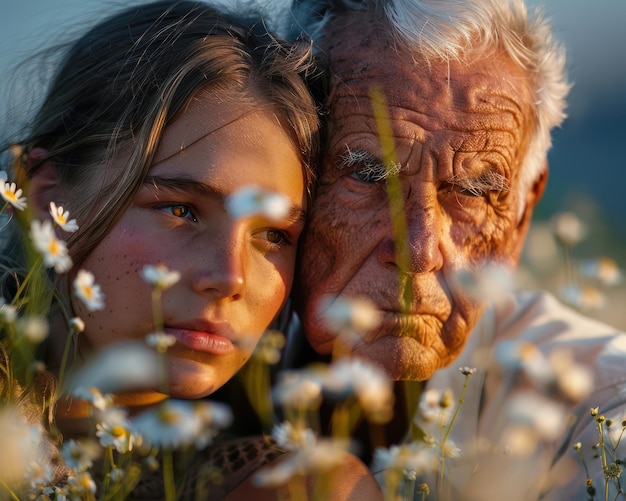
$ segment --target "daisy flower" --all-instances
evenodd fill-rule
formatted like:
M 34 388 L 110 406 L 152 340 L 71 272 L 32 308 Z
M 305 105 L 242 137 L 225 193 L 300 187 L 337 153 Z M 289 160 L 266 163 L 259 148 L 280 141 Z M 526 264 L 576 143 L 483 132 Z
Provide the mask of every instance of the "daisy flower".
M 232 218 L 237 219 L 260 215 L 272 220 L 278 220 L 284 218 L 288 215 L 291 205 L 288 198 L 282 195 L 270 191 L 264 190 L 256 186 L 244 186 L 226 198 L 226 209 Z
M 72 317 L 69 321 L 69 326 L 73 329 L 78 333 L 80 333 L 84 332 L 85 328 L 85 324 L 83 320 L 79 317 Z
M 127 413 L 125 409 L 117 407 L 112 407 L 101 412 L 97 415 L 99 421 L 96 425 L 96 435 L 99 439 L 102 446 L 106 447 L 113 446 L 118 453 L 124 454 L 132 450 L 136 439 L 131 431 Z
M 196 415 L 200 423 L 200 430 L 195 441 L 196 448 L 200 450 L 211 444 L 214 438 L 218 433 L 220 429 L 224 429 L 231 424 L 233 417 L 231 409 L 228 405 L 216 402 L 201 401 L 195 402 L 195 409 Z
M 95 277 L 91 272 L 81 269 L 78 272 L 73 284 L 75 294 L 85 305 L 89 311 L 96 311 L 104 309 L 104 301 L 105 295 L 102 293 L 99 285 L 95 283 Z
M 96 490 L 96 485 L 94 481 L 89 472 L 82 472 L 75 476 L 70 476 L 68 480 L 68 485 L 70 490 L 73 494 L 77 494 L 81 496 L 87 493 L 95 494 Z M 82 500 L 82 497 L 78 498 Z
M 394 400 L 391 380 L 382 369 L 361 359 L 341 359 L 331 365 L 323 380 L 323 388 L 336 394 L 347 396 L 353 393 L 358 398 L 359 402 L 365 413 L 371 421 L 379 423 L 386 422 L 392 417 Z
M 19 210 L 24 210 L 26 207 L 26 197 L 21 197 L 23 190 L 21 189 L 17 189 L 16 183 L 10 183 L 0 178 L 0 195 L 6 202 L 10 204 L 15 208 Z
M 282 423 L 274 426 L 271 433 L 276 440 L 278 446 L 288 451 L 294 451 L 308 447 L 312 447 L 315 443 L 317 438 L 313 430 L 302 426 L 294 426 L 288 420 Z
M 601 257 L 601 258 L 582 261 L 580 267 L 581 275 L 587 278 L 593 278 L 598 280 L 603 284 L 609 286 L 618 285 L 623 279 L 621 270 L 618 267 L 615 261 L 606 257 Z
M 419 442 L 411 442 L 411 443 L 399 445 L 394 445 L 389 448 L 380 447 L 375 450 L 373 471 L 379 471 L 389 469 L 414 472 L 419 476 L 436 471 L 437 467 L 438 459 L 435 449 L 429 445 Z
M 132 431 L 141 436 L 144 442 L 151 446 L 173 449 L 186 446 L 193 443 L 200 431 L 201 422 L 192 402 L 170 399 L 158 406 L 143 412 L 134 418 L 132 422 Z
M 89 440 L 85 441 L 79 441 L 71 439 L 63 443 L 61 450 L 61 454 L 63 458 L 65 465 L 76 471 L 86 471 L 93 465 L 93 461 L 99 456 L 101 450 L 95 442 Z
M 45 266 L 49 268 L 53 266 L 57 273 L 65 273 L 71 268 L 72 264 L 65 242 L 57 238 L 54 232 L 51 222 L 47 220 L 42 223 L 34 219 L 31 223 L 30 235 L 36 249 L 43 257 Z
M 454 399 L 451 390 L 447 389 L 443 391 L 435 388 L 431 388 L 421 394 L 418 411 L 416 418 L 416 424 L 437 422 L 438 424 L 446 427 L 452 417 L 453 411 L 451 404 Z
M 49 211 L 55 223 L 59 225 L 64 231 L 69 232 L 74 232 L 78 230 L 78 226 L 75 219 L 69 220 L 69 211 L 65 211 L 61 205 L 57 207 L 55 203 L 51 201 L 50 204 Z
M 160 263 L 155 266 L 149 265 L 144 266 L 140 273 L 142 278 L 153 287 L 160 290 L 164 290 L 174 285 L 180 278 L 180 273 L 176 271 L 171 271 L 163 264 Z
M 255 473 L 252 480 L 255 485 L 266 487 L 274 487 L 286 484 L 295 475 L 315 474 L 327 472 L 338 467 L 345 461 L 348 448 L 348 443 L 344 441 L 328 439 L 321 439 L 299 449 L 295 452 L 284 456 L 282 461 L 274 462 Z
M 37 462 L 31 462 L 28 466 L 24 476 L 30 484 L 31 488 L 42 488 L 51 483 L 53 476 L 53 470 L 51 466 L 46 464 L 41 464 Z
M 285 346 L 286 340 L 284 335 L 282 332 L 273 330 L 267 330 L 263 335 L 259 341 L 253 353 L 253 357 L 254 357 L 268 365 L 274 365 L 280 360 L 281 354 L 281 349 Z
M 311 409 L 316 408 L 320 405 L 322 397 L 322 389 L 321 376 L 309 370 L 296 371 L 284 371 L 279 374 L 279 379 L 273 390 L 273 394 L 276 401 L 282 405 L 297 408 Z

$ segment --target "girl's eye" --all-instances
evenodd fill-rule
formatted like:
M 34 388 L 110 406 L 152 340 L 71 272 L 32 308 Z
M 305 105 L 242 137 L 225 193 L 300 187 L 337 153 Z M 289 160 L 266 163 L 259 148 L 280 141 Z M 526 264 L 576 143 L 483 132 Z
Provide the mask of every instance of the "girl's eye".
M 271 230 L 266 230 L 258 234 L 272 245 L 279 246 L 288 243 L 288 238 L 285 232 L 275 229 L 269 229 Z
M 175 205 L 170 205 L 160 206 L 159 209 L 167 212 L 173 216 L 178 218 L 190 219 L 196 223 L 197 219 L 193 214 L 189 206 L 181 204 L 177 204 Z

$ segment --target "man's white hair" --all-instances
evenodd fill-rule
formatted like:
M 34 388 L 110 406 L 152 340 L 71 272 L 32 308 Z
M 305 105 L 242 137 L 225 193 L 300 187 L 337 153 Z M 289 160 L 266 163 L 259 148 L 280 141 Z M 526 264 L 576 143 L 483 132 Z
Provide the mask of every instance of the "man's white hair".
M 462 61 L 477 55 L 503 49 L 532 79 L 536 122 L 524 163 L 520 186 L 523 195 L 543 171 L 551 141 L 551 130 L 562 123 L 565 117 L 565 101 L 570 88 L 565 69 L 565 52 L 563 46 L 553 38 L 551 28 L 538 8 L 529 15 L 523 0 L 294 0 L 292 11 L 294 23 L 290 29 L 293 36 L 296 31 L 306 33 L 313 38 L 315 45 L 324 49 L 324 30 L 332 19 L 350 11 L 368 11 L 379 17 L 389 28 L 396 42 L 408 50 L 421 56 L 428 62 L 457 60 Z M 524 207 L 522 199 L 520 214 Z

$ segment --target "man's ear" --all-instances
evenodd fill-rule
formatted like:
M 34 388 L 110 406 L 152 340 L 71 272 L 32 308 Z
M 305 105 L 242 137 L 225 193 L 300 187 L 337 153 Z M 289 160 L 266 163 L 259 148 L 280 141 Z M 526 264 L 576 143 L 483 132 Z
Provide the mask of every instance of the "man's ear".
M 58 195 L 59 181 L 55 166 L 52 160 L 44 160 L 34 171 L 29 182 L 28 193 L 29 206 L 33 212 L 34 217 L 41 219 L 43 215 L 48 214 L 50 202 L 55 200 Z M 31 166 L 35 164 L 39 164 L 42 160 L 48 157 L 48 151 L 42 148 L 33 148 L 28 155 L 27 162 L 27 170 L 30 170 Z
M 528 230 L 530 226 L 534 209 L 542 197 L 544 193 L 547 183 L 549 170 L 547 160 L 541 172 L 525 195 L 525 202 L 523 212 L 516 228 L 517 238 L 515 244 L 514 255 L 518 263 L 523 248 Z

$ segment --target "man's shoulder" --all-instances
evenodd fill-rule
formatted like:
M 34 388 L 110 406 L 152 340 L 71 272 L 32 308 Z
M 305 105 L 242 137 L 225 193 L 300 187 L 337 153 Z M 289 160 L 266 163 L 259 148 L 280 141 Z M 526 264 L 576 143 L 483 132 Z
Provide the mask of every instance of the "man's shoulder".
M 497 339 L 522 339 L 534 344 L 569 343 L 580 343 L 591 342 L 606 343 L 616 337 L 620 338 L 626 336 L 626 334 L 615 327 L 590 317 L 562 303 L 550 293 L 541 291 L 519 291 L 512 295 L 510 300 L 494 306 L 494 326 Z

